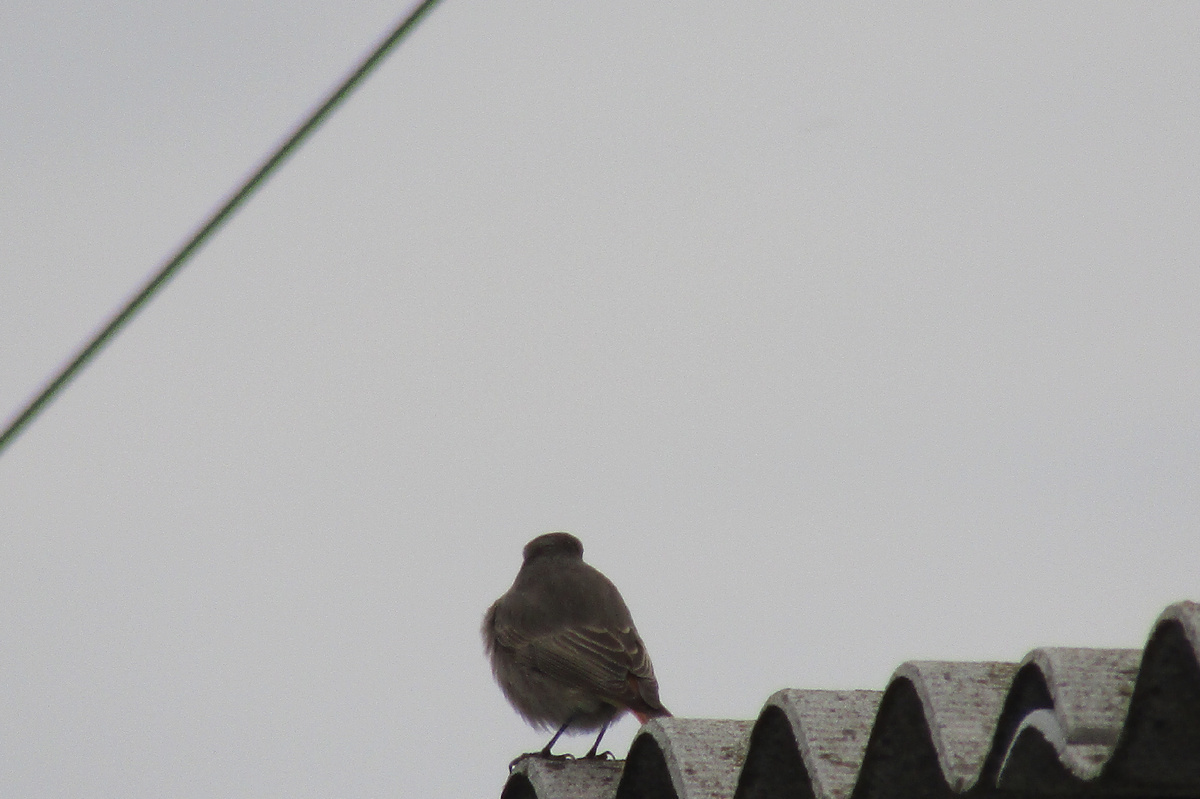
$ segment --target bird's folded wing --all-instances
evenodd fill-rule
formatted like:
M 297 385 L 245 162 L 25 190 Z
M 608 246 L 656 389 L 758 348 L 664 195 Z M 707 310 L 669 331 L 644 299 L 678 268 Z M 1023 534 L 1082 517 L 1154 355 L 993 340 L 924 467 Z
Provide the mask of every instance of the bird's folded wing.
M 597 693 L 625 705 L 636 701 L 636 690 L 630 683 L 630 677 L 653 680 L 653 670 L 643 644 L 632 626 L 617 630 L 581 625 L 521 640 L 509 630 L 501 631 L 500 643 L 513 648 L 518 658 L 558 681 Z

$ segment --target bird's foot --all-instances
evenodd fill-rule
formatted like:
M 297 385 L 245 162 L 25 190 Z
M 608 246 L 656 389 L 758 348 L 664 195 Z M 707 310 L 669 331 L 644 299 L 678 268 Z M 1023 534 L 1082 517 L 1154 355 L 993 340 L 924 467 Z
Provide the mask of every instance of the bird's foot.
M 536 758 L 554 761 L 559 761 L 574 760 L 575 756 L 569 753 L 555 754 L 551 753 L 548 749 L 544 749 L 537 752 L 531 752 L 522 754 L 510 762 L 509 767 L 510 773 L 520 763 L 525 760 L 531 758 Z
M 615 754 L 611 751 L 607 751 L 599 753 L 592 751 L 584 756 L 583 760 L 599 760 L 603 761 L 616 760 Z

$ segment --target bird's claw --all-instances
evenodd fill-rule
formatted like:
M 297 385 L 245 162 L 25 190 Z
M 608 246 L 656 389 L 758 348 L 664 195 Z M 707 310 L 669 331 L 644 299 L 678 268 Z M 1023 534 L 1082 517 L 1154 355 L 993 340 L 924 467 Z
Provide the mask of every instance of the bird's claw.
M 520 755 L 510 762 L 509 767 L 510 774 L 514 770 L 517 765 L 523 761 L 530 758 L 538 758 L 553 761 L 559 761 L 576 760 L 575 756 L 569 753 L 555 754 L 542 749 L 541 751 L 524 753 Z
M 599 760 L 603 761 L 616 760 L 615 754 L 611 751 L 606 751 L 601 753 L 589 753 L 583 758 L 586 760 Z

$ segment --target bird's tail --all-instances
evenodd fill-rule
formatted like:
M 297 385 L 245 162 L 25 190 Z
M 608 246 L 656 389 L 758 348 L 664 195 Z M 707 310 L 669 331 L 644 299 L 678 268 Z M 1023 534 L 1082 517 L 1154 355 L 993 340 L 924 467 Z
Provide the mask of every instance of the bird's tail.
M 647 679 L 642 679 L 630 673 L 628 680 L 635 701 L 628 703 L 628 708 L 638 719 L 640 723 L 645 724 L 650 718 L 661 717 L 672 717 L 671 713 L 659 702 L 656 682 L 651 674 Z
M 631 708 L 631 711 L 636 717 L 641 724 L 645 724 L 650 718 L 661 717 L 673 717 L 672 713 L 663 706 L 658 708 L 644 710 Z

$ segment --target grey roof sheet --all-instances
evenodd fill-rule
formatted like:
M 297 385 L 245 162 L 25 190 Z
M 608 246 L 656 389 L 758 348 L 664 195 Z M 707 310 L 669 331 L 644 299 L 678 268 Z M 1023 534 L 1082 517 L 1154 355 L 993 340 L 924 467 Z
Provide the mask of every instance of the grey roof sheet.
M 1141 657 L 1139 650 L 1045 648 L 1032 651 L 1021 664 L 1031 680 L 1040 680 L 1049 699 L 1047 706 L 1025 708 L 1016 730 L 1006 744 L 1025 735 L 1039 736 L 1055 753 L 1055 757 L 1068 772 L 1084 782 L 1096 779 L 1116 747 L 1127 713 Z M 1008 759 L 1001 765 L 1001 771 L 1008 770 Z
M 536 797 L 574 797 L 578 799 L 612 799 L 623 770 L 623 762 L 611 760 L 568 760 L 548 759 L 535 756 L 524 758 L 515 765 L 502 793 L 502 799 L 532 799 Z
M 735 720 L 661 718 L 646 723 L 632 744 L 623 775 L 616 794 L 619 799 L 649 795 L 673 797 L 677 799 L 726 799 L 732 795 L 747 749 L 752 722 Z
M 882 695 L 879 691 L 841 691 L 785 689 L 770 697 L 756 724 L 736 795 L 745 799 L 775 795 L 787 784 L 804 783 L 813 799 L 849 799 Z
M 1163 610 L 1143 650 L 1048 648 L 1033 650 L 1019 663 L 910 662 L 897 669 L 884 691 L 782 690 L 771 696 L 755 721 L 667 718 L 648 722 L 636 737 L 626 761 L 545 761 L 535 757 L 520 762 L 503 790 L 505 799 L 576 797 L 587 799 L 666 797 L 673 799 L 768 799 L 870 799 L 905 796 L 942 797 L 994 795 L 999 792 L 1030 797 L 1069 794 L 1093 796 L 1200 796 L 1200 604 L 1182 601 Z

